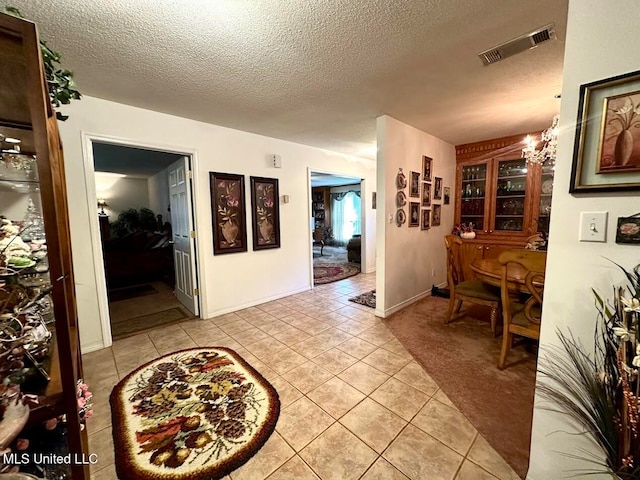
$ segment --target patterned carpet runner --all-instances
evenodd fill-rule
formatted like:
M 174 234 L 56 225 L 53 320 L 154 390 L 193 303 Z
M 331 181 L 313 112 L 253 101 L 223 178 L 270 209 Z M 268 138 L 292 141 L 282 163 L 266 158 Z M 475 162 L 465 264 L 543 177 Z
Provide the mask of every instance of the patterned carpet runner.
M 371 291 L 367 292 L 348 299 L 350 301 L 358 304 L 367 306 L 372 308 L 376 308 L 376 289 Z
M 221 478 L 248 461 L 262 446 L 273 432 L 279 415 L 280 403 L 275 389 L 233 350 L 220 347 L 209 347 L 184 350 L 161 357 L 135 370 L 118 383 L 110 395 L 117 473 L 119 479 L 162 480 L 204 480 Z
M 353 263 L 319 263 L 313 265 L 314 281 L 315 284 L 324 284 L 333 282 L 347 278 L 356 275 L 360 272 L 360 265 Z

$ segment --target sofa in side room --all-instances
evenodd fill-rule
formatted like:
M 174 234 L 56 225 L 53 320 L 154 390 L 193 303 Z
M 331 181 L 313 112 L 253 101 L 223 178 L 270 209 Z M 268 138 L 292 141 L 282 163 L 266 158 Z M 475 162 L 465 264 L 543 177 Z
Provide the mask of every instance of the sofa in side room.
M 347 247 L 347 260 L 350 262 L 361 263 L 361 235 L 354 235 L 348 242 Z

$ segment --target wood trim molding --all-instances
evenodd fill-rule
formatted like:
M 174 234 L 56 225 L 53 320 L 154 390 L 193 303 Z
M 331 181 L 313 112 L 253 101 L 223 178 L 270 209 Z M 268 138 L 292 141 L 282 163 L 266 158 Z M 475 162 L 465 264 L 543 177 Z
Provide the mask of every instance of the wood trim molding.
M 486 154 L 492 154 L 497 151 L 516 144 L 522 143 L 526 136 L 530 135 L 535 138 L 540 134 L 523 133 L 521 134 L 504 137 L 478 142 L 464 144 L 456 146 L 456 157 L 457 161 L 473 159 L 480 157 Z

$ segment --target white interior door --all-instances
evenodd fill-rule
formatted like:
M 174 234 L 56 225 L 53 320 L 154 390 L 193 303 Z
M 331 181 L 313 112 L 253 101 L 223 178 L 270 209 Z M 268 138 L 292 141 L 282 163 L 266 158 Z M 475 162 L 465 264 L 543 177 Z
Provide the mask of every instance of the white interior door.
M 193 227 L 191 188 L 191 175 L 189 169 L 189 157 L 184 157 L 169 167 L 169 187 L 175 270 L 175 293 L 179 302 L 195 315 L 199 315 L 199 307 L 197 287 L 197 278 L 195 264 L 195 234 Z

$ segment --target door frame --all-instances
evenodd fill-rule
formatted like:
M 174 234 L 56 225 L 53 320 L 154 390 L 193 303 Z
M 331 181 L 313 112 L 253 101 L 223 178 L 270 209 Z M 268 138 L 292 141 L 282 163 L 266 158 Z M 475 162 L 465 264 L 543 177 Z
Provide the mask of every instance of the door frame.
M 307 190 L 308 196 L 307 221 L 309 224 L 309 238 L 308 242 L 309 248 L 310 275 L 309 279 L 311 287 L 315 288 L 313 272 L 313 234 L 310 223 L 313 215 L 312 206 L 312 197 L 311 174 L 313 172 L 355 179 L 359 179 L 361 188 L 361 236 L 364 241 L 361 242 L 361 273 L 367 273 L 368 264 L 366 255 L 367 233 L 366 213 L 368 205 L 366 201 L 367 196 L 367 180 L 351 173 L 324 170 L 317 168 L 307 167 Z
M 95 178 L 95 167 L 93 151 L 93 143 L 99 143 L 153 150 L 183 155 L 190 158 L 191 172 L 198 172 L 198 153 L 196 149 L 187 147 L 182 147 L 145 142 L 121 137 L 90 133 L 82 131 L 81 138 L 86 190 L 86 200 L 89 212 L 96 211 L 97 194 Z M 102 333 L 103 349 L 113 344 L 108 303 L 108 296 L 100 230 L 98 216 L 89 214 L 88 222 L 91 235 L 91 245 L 97 291 L 97 300 Z M 198 300 L 199 312 L 205 311 L 205 290 L 199 279 L 203 278 L 202 265 L 197 255 L 200 250 L 197 233 L 195 243 L 195 257 L 196 269 L 195 274 L 200 292 Z M 196 211 L 198 188 L 194 179 L 196 175 L 192 175 L 191 188 L 192 193 L 191 212 L 193 219 L 194 231 L 199 232 Z

